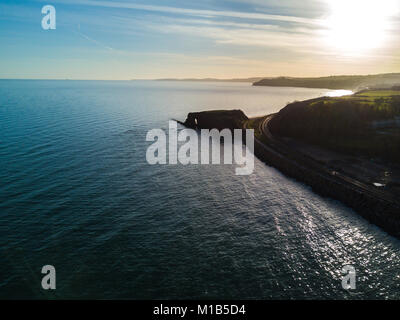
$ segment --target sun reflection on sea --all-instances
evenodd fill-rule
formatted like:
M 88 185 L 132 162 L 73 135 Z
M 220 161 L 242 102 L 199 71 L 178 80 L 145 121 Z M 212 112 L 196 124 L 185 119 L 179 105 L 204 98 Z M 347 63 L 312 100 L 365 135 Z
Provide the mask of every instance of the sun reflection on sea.
M 333 90 L 335 91 L 331 91 L 326 94 L 327 97 L 338 97 L 350 95 L 354 94 L 354 92 L 350 90 Z

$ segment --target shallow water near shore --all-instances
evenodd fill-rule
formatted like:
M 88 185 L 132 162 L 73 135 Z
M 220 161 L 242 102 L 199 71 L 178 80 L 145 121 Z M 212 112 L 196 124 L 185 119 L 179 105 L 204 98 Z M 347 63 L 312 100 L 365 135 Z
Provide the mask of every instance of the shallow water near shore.
M 278 111 L 289 102 L 333 94 L 330 90 L 316 89 L 252 87 L 249 83 L 222 83 L 135 81 L 30 81 L 0 80 L 0 298 L 67 298 L 200 299 L 309 299 L 313 298 L 328 299 L 400 298 L 400 242 L 369 223 L 340 202 L 318 196 L 308 187 L 284 175 L 256 159 L 254 174 L 249 176 L 235 176 L 236 165 L 216 165 L 188 166 L 176 165 L 154 166 L 147 164 L 145 156 L 149 143 L 145 139 L 147 131 L 156 128 L 167 130 L 169 119 L 185 119 L 188 112 L 218 109 L 241 109 L 249 116 L 264 115 Z M 57 290 L 49 292 L 41 289 L 41 267 L 48 264 L 54 265 L 57 271 Z M 347 264 L 353 265 L 357 273 L 357 289 L 348 291 L 341 288 L 341 268 Z

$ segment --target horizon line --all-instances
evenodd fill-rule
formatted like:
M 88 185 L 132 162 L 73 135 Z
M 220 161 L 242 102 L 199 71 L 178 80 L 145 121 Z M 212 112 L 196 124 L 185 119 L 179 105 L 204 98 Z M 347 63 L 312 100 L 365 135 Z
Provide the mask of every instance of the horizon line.
M 290 76 L 286 75 L 274 76 L 254 76 L 234 78 L 220 78 L 206 77 L 198 78 L 194 77 L 176 78 L 171 77 L 157 78 L 143 78 L 121 79 L 84 79 L 62 78 L 1 78 L 0 76 L 0 80 L 23 80 L 48 81 L 52 80 L 57 81 L 194 81 L 215 80 L 219 81 L 242 80 L 247 80 L 255 78 L 258 79 L 265 79 L 288 78 L 320 78 L 335 77 L 358 76 L 368 76 L 387 75 L 400 74 L 400 71 L 396 72 L 375 73 L 359 74 L 344 74 L 332 75 L 310 76 Z

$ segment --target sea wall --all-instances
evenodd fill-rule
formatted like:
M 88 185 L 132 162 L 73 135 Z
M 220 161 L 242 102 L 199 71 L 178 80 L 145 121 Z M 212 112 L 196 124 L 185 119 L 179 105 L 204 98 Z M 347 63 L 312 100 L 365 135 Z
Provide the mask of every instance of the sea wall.
M 256 139 L 254 149 L 255 155 L 261 160 L 270 165 L 276 168 L 286 175 L 304 183 L 312 187 L 313 191 L 323 196 L 338 200 L 355 210 L 359 214 L 370 222 L 380 227 L 387 232 L 395 237 L 400 238 L 400 209 L 399 205 L 374 196 L 338 179 L 330 178 L 323 174 L 291 159 L 268 146 Z

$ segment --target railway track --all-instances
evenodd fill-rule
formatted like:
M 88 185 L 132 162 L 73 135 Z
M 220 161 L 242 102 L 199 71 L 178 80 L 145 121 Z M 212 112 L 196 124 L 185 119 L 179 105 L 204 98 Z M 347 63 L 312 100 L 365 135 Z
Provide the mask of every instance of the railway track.
M 272 151 L 281 155 L 295 162 L 296 165 L 312 172 L 330 181 L 343 185 L 348 188 L 350 188 L 357 192 L 369 195 L 371 197 L 388 204 L 398 206 L 398 203 L 389 195 L 381 191 L 375 189 L 358 180 L 354 179 L 339 172 L 328 169 L 312 158 L 306 155 L 296 151 L 295 152 L 285 144 L 280 141 L 273 136 L 268 127 L 268 123 L 272 119 L 274 115 L 268 115 L 264 120 L 260 121 L 259 130 L 268 141 L 268 145 L 258 140 L 261 144 L 271 152 Z

